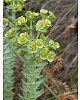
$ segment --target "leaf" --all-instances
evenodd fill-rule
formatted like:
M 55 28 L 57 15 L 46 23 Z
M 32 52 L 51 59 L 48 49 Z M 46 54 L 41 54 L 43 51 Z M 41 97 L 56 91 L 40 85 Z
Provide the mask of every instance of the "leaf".
M 9 44 L 6 44 L 2 47 L 4 47 L 3 50 L 4 48 L 3 57 L 3 68 L 4 80 L 3 78 L 4 87 L 3 88 L 4 92 L 3 97 L 4 95 L 4 100 L 13 100 L 12 90 L 13 88 L 13 82 L 14 84 L 13 77 L 13 68 L 15 64 L 15 55 L 13 51 L 12 52 L 12 48 L 10 48 Z

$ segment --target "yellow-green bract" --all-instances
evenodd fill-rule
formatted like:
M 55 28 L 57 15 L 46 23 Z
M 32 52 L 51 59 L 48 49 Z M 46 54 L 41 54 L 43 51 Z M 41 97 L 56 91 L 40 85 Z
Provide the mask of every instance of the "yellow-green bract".
M 41 9 L 40 12 L 42 14 L 46 14 L 48 11 L 45 9 Z
M 37 52 L 37 48 L 38 49 L 35 42 L 32 41 L 28 43 L 27 47 L 30 52 L 33 53 Z
M 51 25 L 51 21 L 48 19 L 41 19 L 43 20 L 39 20 L 36 25 L 36 30 L 41 33 L 43 33 L 47 32 L 47 30 Z
M 15 28 L 11 28 L 10 30 L 6 32 L 5 37 L 10 38 L 8 39 L 15 37 L 16 33 L 16 29 Z
M 18 25 L 22 25 L 26 24 L 27 20 L 28 19 L 24 19 L 26 18 L 22 16 L 17 18 L 17 23 Z
M 39 13 L 34 12 L 30 11 L 27 11 L 25 14 L 25 15 L 27 19 L 28 20 L 33 22 L 37 19 L 35 18 L 38 17 Z
M 49 44 L 54 50 L 58 49 L 60 47 L 59 43 L 54 41 L 50 39 Z
M 19 38 L 18 39 L 18 43 L 21 44 L 25 44 L 27 41 L 27 36 L 26 31 L 25 33 L 21 33 Z
M 53 51 L 50 51 L 47 56 L 47 60 L 50 62 L 52 62 L 54 59 L 56 55 Z
M 46 60 L 47 58 L 47 52 L 46 48 L 42 48 L 40 51 L 40 57 L 42 60 Z
M 8 19 L 6 18 L 3 19 L 3 23 L 6 27 L 8 24 Z
M 36 42 L 36 44 L 38 48 L 42 48 L 44 45 L 42 39 L 37 39 Z

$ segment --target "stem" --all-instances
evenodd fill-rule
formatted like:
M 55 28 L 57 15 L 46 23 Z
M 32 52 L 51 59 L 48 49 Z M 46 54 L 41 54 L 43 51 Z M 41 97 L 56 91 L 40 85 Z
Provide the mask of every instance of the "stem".
M 12 23 L 9 21 L 8 21 L 10 25 L 9 27 L 12 27 L 13 23 Z
M 30 34 L 32 37 L 32 20 L 30 23 L 30 27 L 31 31 Z
M 16 28 L 15 24 L 16 18 L 16 12 L 13 8 L 12 10 L 12 14 L 11 12 L 12 16 L 11 14 L 12 17 L 11 17 L 13 25 L 12 27 Z M 14 1 L 13 2 L 14 4 Z
M 32 61 L 28 60 L 29 61 L 25 62 L 25 65 L 22 74 L 23 72 L 23 76 L 24 76 L 22 80 L 22 86 L 23 84 L 22 88 L 23 87 L 22 91 L 23 91 L 22 99 L 20 100 L 37 100 L 37 96 L 38 97 L 43 94 L 43 90 L 40 89 L 39 91 L 38 88 L 44 80 L 42 79 L 40 74 L 41 70 L 40 68 L 36 68 L 36 65 L 32 65 L 34 64 L 30 62 Z
M 38 31 L 37 38 L 38 40 L 40 33 Z
M 4 47 L 3 50 L 4 50 L 3 54 L 4 60 L 3 58 L 4 63 L 3 70 L 4 77 L 3 81 L 4 85 L 3 90 L 4 88 L 4 92 L 3 97 L 4 95 L 3 100 L 13 100 L 13 93 L 12 88 L 13 90 L 14 76 L 13 77 L 14 70 L 13 69 L 15 65 L 15 53 L 11 50 L 13 49 L 9 46 L 10 45 L 6 43 L 5 45 L 4 43 Z

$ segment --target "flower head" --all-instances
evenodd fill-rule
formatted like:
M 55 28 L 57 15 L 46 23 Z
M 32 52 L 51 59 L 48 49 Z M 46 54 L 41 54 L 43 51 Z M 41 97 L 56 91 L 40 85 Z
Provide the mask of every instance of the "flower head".
M 41 28 L 42 30 L 45 26 L 45 21 L 43 20 L 39 20 L 37 23 L 37 27 Z
M 57 42 L 55 42 L 55 49 L 58 49 L 60 46 L 61 45 Z
M 44 48 L 43 47 L 40 51 L 40 57 L 42 60 L 46 60 L 47 56 L 47 50 Z
M 17 23 L 18 25 L 22 25 L 26 23 L 27 19 L 26 21 L 25 17 L 21 16 L 22 17 L 17 18 Z
M 18 43 L 21 44 L 25 44 L 27 41 L 27 36 L 26 32 L 22 33 L 21 33 L 19 38 L 18 39 Z
M 27 36 L 26 32 L 22 33 L 21 32 L 20 37 L 26 37 Z
M 25 37 L 19 37 L 18 39 L 18 43 L 21 44 L 25 44 L 27 42 L 27 38 Z
M 8 19 L 4 18 L 3 21 L 3 23 L 6 27 L 8 24 Z
M 47 14 L 48 11 L 44 9 L 41 9 L 40 12 L 42 14 Z
M 42 39 L 37 39 L 36 42 L 36 44 L 38 48 L 42 48 L 44 45 Z
M 49 19 L 45 19 L 45 27 L 48 28 L 51 26 L 51 21 Z
M 43 20 L 39 20 L 36 25 L 36 30 L 40 32 L 45 33 L 47 30 L 51 25 L 51 21 L 48 19 L 41 19 Z
M 37 52 L 37 48 L 36 43 L 32 41 L 33 42 L 29 42 L 27 46 L 28 50 L 32 53 L 33 53 Z
M 26 17 L 28 18 L 32 16 L 32 11 L 27 11 L 25 14 Z
M 12 45 L 16 45 L 18 42 L 16 37 L 15 37 L 10 40 Z
M 55 16 L 53 12 L 49 11 L 50 17 L 55 18 Z
M 12 28 L 8 31 L 7 32 L 5 35 L 5 37 L 10 38 L 8 39 L 13 38 L 14 35 L 15 37 L 16 32 L 15 28 Z
M 40 14 L 30 11 L 27 11 L 25 14 L 25 15 L 27 19 L 27 20 L 31 21 L 35 21 L 37 16 Z
M 45 27 L 45 21 L 43 20 L 39 20 L 36 25 L 36 29 L 38 32 L 45 33 L 47 31 Z
M 52 46 L 53 46 L 55 42 L 51 39 L 50 38 L 49 45 Z
M 13 9 L 15 11 L 21 11 L 23 6 L 24 5 L 19 2 L 18 3 L 16 2 L 14 2 L 13 4 L 12 2 L 11 9 Z M 16 4 L 16 3 L 17 3 L 17 7 Z
M 47 56 L 47 60 L 50 62 L 52 62 L 54 59 L 56 55 L 53 51 L 50 51 Z
M 54 42 L 53 40 L 50 40 L 49 43 L 50 46 L 55 50 L 59 48 L 60 46 L 58 42 Z

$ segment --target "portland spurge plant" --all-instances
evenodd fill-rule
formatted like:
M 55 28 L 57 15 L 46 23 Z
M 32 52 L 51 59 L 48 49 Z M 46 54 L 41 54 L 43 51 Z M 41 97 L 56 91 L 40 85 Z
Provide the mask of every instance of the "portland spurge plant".
M 22 86 L 21 88 L 22 92 L 23 93 L 19 94 L 20 100 L 35 100 L 44 93 L 44 90 L 40 88 L 41 83 L 43 83 L 45 79 L 41 74 L 42 69 L 50 62 L 53 62 L 55 58 L 56 54 L 55 52 L 60 46 L 58 42 L 52 40 L 47 37 L 44 36 L 48 29 L 51 25 L 51 23 L 55 17 L 53 13 L 44 9 L 41 9 L 39 13 L 34 12 L 30 11 L 27 11 L 25 14 L 25 16 L 22 16 L 15 19 L 15 23 L 14 23 L 13 27 L 12 27 L 6 32 L 5 36 L 7 40 L 8 40 L 10 44 L 16 52 L 22 58 L 24 62 L 24 66 L 22 72 L 23 76 L 22 81 Z

